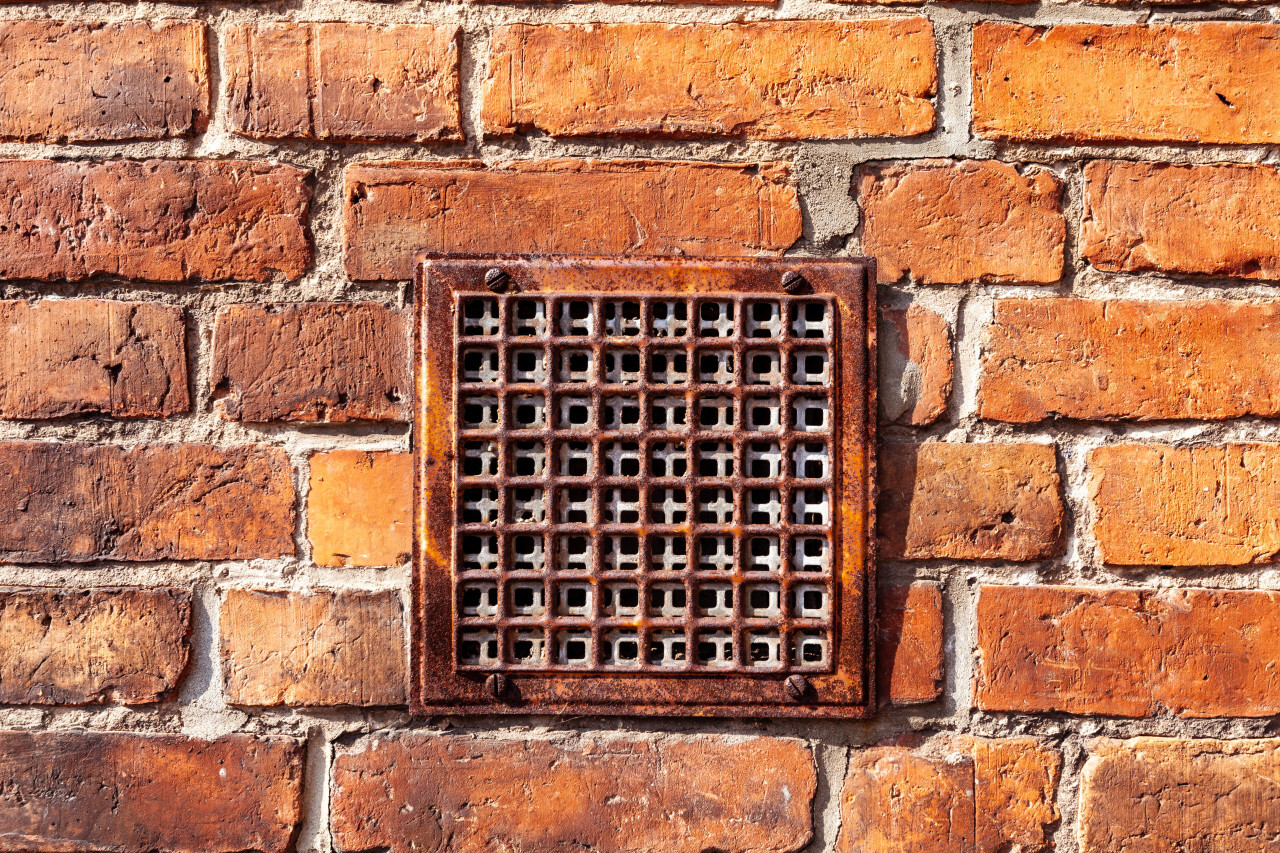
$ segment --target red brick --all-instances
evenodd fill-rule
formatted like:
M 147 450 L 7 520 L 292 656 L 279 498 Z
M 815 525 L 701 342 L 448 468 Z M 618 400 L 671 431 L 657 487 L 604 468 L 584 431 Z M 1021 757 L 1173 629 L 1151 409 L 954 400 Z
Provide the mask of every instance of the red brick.
M 1272 739 L 1248 740 L 1180 740 L 1156 738 L 1137 738 L 1125 741 L 1094 741 L 1082 774 L 1079 817 L 1081 849 L 1087 853 L 1163 853 L 1167 851 L 1220 851 L 1234 853 L 1272 853 L 1280 836 L 1280 741 Z
M 1092 141 L 1162 141 L 1231 144 L 1280 142 L 1280 73 L 1272 55 L 1279 28 L 1268 24 L 1206 22 L 1158 26 L 1077 24 L 1035 29 L 1015 24 L 981 23 L 973 31 L 973 128 L 981 136 L 1005 139 L 1083 142 Z
M 228 590 L 219 621 L 223 672 L 228 702 L 241 705 L 358 706 L 396 705 L 405 703 L 407 657 L 402 608 L 398 594 L 393 591 L 367 593 L 354 591 L 297 593 L 234 589 Z
M 173 160 L 82 162 L 36 160 L 0 160 L 0 279 L 73 280 L 106 277 L 161 282 L 242 280 L 261 281 L 298 277 L 310 264 L 311 252 L 307 221 L 311 191 L 306 171 L 289 166 L 255 161 Z
M 0 442 L 0 562 L 60 563 L 105 560 L 142 561 L 167 560 L 242 560 L 293 555 L 294 491 L 290 463 L 282 450 L 257 446 L 218 448 L 201 445 L 140 445 L 132 448 L 59 442 Z
M 932 853 L 971 853 L 974 849 L 974 766 L 970 756 L 955 754 L 942 758 L 916 756 L 904 747 L 882 747 L 856 751 L 850 761 L 841 799 L 842 825 L 836 848 L 837 853 L 901 853 L 905 851 L 928 851 Z
M 412 549 L 412 455 L 407 453 L 338 450 L 312 456 L 310 460 L 310 486 L 308 494 L 308 537 L 312 545 L 314 562 L 323 566 L 395 566 L 410 562 Z
M 624 853 L 641 850 L 669 853 L 781 853 L 803 849 L 812 837 L 811 812 L 817 781 L 813 757 L 802 742 L 769 738 L 671 737 L 656 741 L 622 734 L 578 737 L 563 743 L 427 734 L 404 734 L 389 740 L 376 740 L 357 750 L 339 752 L 333 767 L 332 831 L 335 845 L 340 851 L 501 850 L 510 853 Z
M 979 413 L 983 418 L 1028 424 L 1059 417 L 1086 420 L 1226 419 L 1249 415 L 1272 417 L 1280 415 L 1280 346 L 1275 342 L 1280 331 L 1280 304 L 1204 301 L 1180 303 L 1062 299 L 998 300 L 983 352 Z
M 941 588 L 929 582 L 880 586 L 878 603 L 877 696 L 895 706 L 933 702 L 941 696 L 944 673 L 944 623 Z
M 412 382 L 409 358 L 409 325 L 406 313 L 373 303 L 338 304 L 232 305 L 219 311 L 216 322 L 211 384 L 215 398 L 222 399 L 222 413 L 230 419 L 252 422 L 295 421 L 315 422 L 380 421 L 407 421 Z
M 975 677 L 976 704 L 984 710 L 1022 712 L 1064 711 L 1069 713 L 1140 717 L 1171 713 L 1186 717 L 1267 716 L 1280 713 L 1280 687 L 1275 678 L 1275 662 L 1280 656 L 1280 639 L 1270 627 L 1280 618 L 1280 593 L 1251 591 L 1106 589 L 1073 587 L 990 587 L 982 588 L 977 610 L 979 661 Z
M 476 162 L 357 164 L 346 169 L 346 273 L 354 280 L 409 279 L 414 255 L 418 251 L 478 253 L 501 252 L 725 256 L 781 254 L 801 237 L 802 225 L 797 195 L 785 167 L 777 164 L 747 165 L 679 162 L 542 160 L 523 161 L 487 168 Z
M 1047 171 L 1035 169 L 1021 175 L 1013 165 L 991 161 L 928 161 L 865 167 L 858 171 L 856 179 L 862 219 L 862 251 L 876 258 L 879 281 L 894 282 L 906 277 L 924 284 L 983 282 L 1053 283 L 1062 277 L 1066 228 L 1062 210 L 1063 183 Z
M 1149 163 L 1093 162 L 1085 167 L 1085 205 L 1080 238 L 1082 256 L 1097 269 L 1112 272 L 1157 272 L 1267 279 L 1280 278 L 1280 172 L 1271 165 L 1219 165 L 1187 166 Z
M 1061 552 L 1064 512 L 1054 446 L 1039 444 L 965 444 L 932 442 L 920 445 L 885 445 L 880 452 L 878 524 L 883 557 L 914 560 L 943 558 L 1026 561 L 1050 558 Z
M 452 26 L 377 26 L 368 24 L 271 22 L 228 27 L 224 48 L 228 63 L 226 88 L 232 131 L 257 139 L 297 139 L 347 141 L 437 141 L 462 139 L 459 100 L 459 28 Z
M 1182 447 L 1131 444 L 1100 447 L 1089 454 L 1090 494 L 1095 516 L 1094 534 L 1106 563 L 1113 565 L 1166 565 L 1187 566 L 1238 565 L 1271 562 L 1280 554 L 1280 444 L 1238 444 Z
M 0 696 L 0 703 L 80 705 L 98 703 L 143 704 L 163 699 L 176 687 L 187 662 L 191 594 L 185 589 L 160 589 L 99 588 L 93 589 L 19 589 L 0 592 Z
M 0 417 L 38 419 L 101 413 L 121 417 L 160 417 L 187 412 L 190 408 L 185 343 L 185 313 L 180 307 L 148 303 L 45 299 L 35 303 L 20 301 L 0 301 Z
M 973 745 L 975 780 L 975 850 L 981 853 L 1048 853 L 1054 849 L 1053 832 L 1062 817 L 1055 801 L 1064 760 L 1058 751 L 1031 738 L 989 740 L 975 738 Z
M 205 130 L 208 122 L 210 93 L 206 29 L 204 23 L 172 20 L 116 23 L 34 20 L 14 20 L 0 24 L 0 140 L 26 142 L 84 142 L 146 140 L 193 136 Z
M 951 332 L 947 323 L 939 314 L 913 303 L 907 310 L 884 310 L 880 312 L 878 357 L 879 379 L 879 406 L 881 421 L 914 426 L 924 426 L 935 422 L 946 415 L 952 387 L 953 365 Z
M 287 853 L 301 815 L 303 751 L 297 740 L 231 735 L 210 741 L 173 735 L 159 736 L 94 732 L 0 732 L 0 837 L 5 849 L 55 853 L 77 850 L 108 850 L 120 853 L 150 853 L 159 849 L 179 853 L 233 853 L 246 850 Z
M 890 18 L 858 21 L 788 21 L 678 25 L 647 23 L 572 25 L 511 25 L 495 28 L 490 45 L 483 113 L 485 133 L 501 135 L 534 128 L 554 136 L 725 136 L 780 140 L 920 135 L 934 129 L 935 49 L 932 26 L 925 18 Z

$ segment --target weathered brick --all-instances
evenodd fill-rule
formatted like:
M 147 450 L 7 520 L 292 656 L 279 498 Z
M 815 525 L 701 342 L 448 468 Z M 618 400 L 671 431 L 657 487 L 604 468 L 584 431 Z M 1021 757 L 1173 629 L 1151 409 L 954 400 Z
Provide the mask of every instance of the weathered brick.
M 1225 164 L 1195 166 L 1109 161 L 1089 163 L 1085 168 L 1085 203 L 1080 240 L 1082 256 L 1096 268 L 1111 272 L 1137 272 L 1156 271 L 1178 274 L 1225 276 L 1274 280 L 1280 277 L 1280 173 L 1274 166 Z
M 980 23 L 973 29 L 973 128 L 981 136 L 1006 139 L 1069 141 L 1165 141 L 1231 144 L 1280 142 L 1280 69 L 1273 60 L 1274 44 L 1280 29 L 1268 24 L 1205 22 L 1175 25 L 1062 25 L 1044 29 L 1004 23 Z
M 352 141 L 440 141 L 461 139 L 458 63 L 459 28 L 452 26 L 378 26 L 366 24 L 273 22 L 235 25 L 227 29 L 225 49 L 228 64 L 226 88 L 232 131 L 252 138 Z
M 1106 563 L 1113 565 L 1167 565 L 1188 566 L 1241 565 L 1274 561 L 1280 553 L 1280 444 L 1239 444 L 1183 447 L 1127 444 L 1100 447 L 1089 454 L 1090 494 L 1095 516 L 1094 534 Z
M 1139 738 L 1123 741 L 1094 741 L 1081 778 L 1079 841 L 1084 853 L 1163 853 L 1167 851 L 1230 851 L 1234 853 L 1272 853 L 1280 836 L 1280 740 L 1181 740 L 1157 738 Z
M 204 23 L 172 20 L 114 23 L 38 20 L 13 20 L 0 24 L 0 140 L 28 142 L 81 142 L 147 140 L 193 136 L 207 129 L 210 96 L 206 30 Z
M 94 732 L 8 732 L 0 734 L 0 840 L 5 849 L 52 853 L 74 850 L 109 850 L 118 853 L 151 853 L 160 849 L 177 853 L 229 853 L 250 850 L 266 853 L 287 853 L 301 816 L 303 749 L 296 740 L 233 734 L 209 741 L 173 735 L 159 736 Z
M 222 413 L 230 419 L 251 422 L 290 421 L 344 422 L 362 420 L 407 421 L 412 382 L 409 358 L 409 322 L 405 312 L 373 303 L 338 304 L 234 305 L 220 310 L 216 322 L 211 386 L 215 397 L 222 399 Z
M 944 622 L 941 590 L 937 584 L 922 583 L 881 585 L 878 598 L 877 696 L 883 701 L 895 705 L 906 705 L 933 702 L 941 696 L 944 673 Z
M 77 705 L 107 702 L 130 704 L 152 703 L 168 695 L 176 686 L 187 663 L 191 594 L 183 589 L 96 588 L 92 589 L 13 589 L 0 593 L 0 703 Z
M 918 426 L 931 424 L 946 415 L 952 386 L 953 366 L 951 333 L 947 322 L 937 313 L 913 303 L 907 310 L 884 310 L 880 312 L 878 357 L 880 418 L 884 422 Z
M 1039 168 L 1022 175 L 1013 165 L 991 161 L 928 161 L 860 168 L 856 179 L 862 215 L 862 246 L 865 253 L 876 258 L 879 281 L 894 282 L 905 276 L 924 284 L 983 282 L 1050 283 L 1062 277 L 1066 228 L 1062 208 L 1063 183 L 1050 173 Z
M 38 160 L 1 160 L 0 165 L 0 278 L 79 281 L 100 276 L 159 282 L 243 280 L 260 281 L 297 277 L 310 265 L 311 251 L 307 220 L 311 192 L 307 172 L 290 166 L 256 161 L 175 160 L 84 162 Z
M 321 591 L 307 594 L 258 590 L 233 589 L 228 591 L 219 618 L 222 664 L 228 702 L 243 705 L 287 705 L 310 706 L 348 705 L 371 706 L 404 704 L 406 693 L 406 647 L 402 608 L 397 592 Z
M 289 461 L 282 450 L 257 446 L 218 448 L 201 445 L 140 445 L 132 448 L 59 442 L 0 442 L 0 562 L 59 563 L 63 562 L 251 559 L 293 555 L 294 491 Z
M 496 28 L 491 38 L 483 112 L 485 133 L 502 135 L 533 128 L 555 136 L 728 136 L 778 140 L 918 135 L 934 129 L 935 47 L 932 26 L 925 18 L 888 18 L 857 21 L 787 21 L 678 25 L 651 23 L 571 25 L 509 25 Z
M 979 853 L 1048 853 L 1054 849 L 1053 832 L 1061 818 L 1056 799 L 1063 763 L 1061 753 L 1031 738 L 991 739 L 974 739 L 973 746 L 975 785 L 975 850 Z
M 1280 639 L 1270 627 L 1280 618 L 1280 593 L 1255 591 L 1106 589 L 1073 587 L 988 587 L 982 589 L 977 610 L 980 662 L 975 675 L 976 705 L 985 710 L 1025 712 L 1065 711 L 1069 713 L 1143 717 L 1169 712 L 1187 717 L 1266 716 L 1280 713 L 1280 685 L 1275 678 L 1275 662 L 1280 656 Z
M 1065 518 L 1054 446 L 1041 444 L 965 444 L 933 442 L 920 445 L 887 445 L 881 448 L 878 522 L 882 554 L 888 558 L 912 560 L 941 558 L 1027 561 L 1048 558 L 1060 552 Z
M 801 237 L 802 225 L 797 195 L 784 166 L 645 161 L 527 160 L 489 168 L 475 162 L 358 164 L 347 168 L 345 226 L 347 275 L 355 280 L 407 279 L 411 276 L 413 255 L 419 251 L 479 253 L 494 252 L 736 256 L 782 253 Z
M 982 418 L 1030 424 L 1058 417 L 1087 420 L 1223 419 L 1251 415 L 1274 417 L 1280 414 L 1280 303 L 1100 301 L 1073 299 L 998 300 L 984 350 L 978 410 Z
M 100 413 L 121 417 L 161 417 L 190 411 L 185 341 L 185 313 L 180 307 L 148 303 L 115 302 L 81 299 L 45 300 L 34 303 L 22 301 L 0 301 L 0 417 L 38 419 Z
M 585 736 L 566 743 L 406 733 L 390 740 L 377 740 L 356 750 L 339 752 L 333 769 L 332 829 L 336 848 L 347 853 L 389 848 L 394 853 L 416 850 L 502 850 L 511 853 L 567 853 L 589 849 L 595 853 L 625 853 L 638 850 L 695 853 L 714 849 L 726 853 L 781 853 L 803 849 L 811 838 L 811 811 L 817 780 L 812 754 L 801 742 L 770 738 L 672 737 L 657 741 L 622 735 Z
M 917 756 L 905 747 L 878 747 L 856 751 L 851 758 L 841 799 L 842 824 L 836 847 L 837 853 L 898 853 L 917 850 L 933 853 L 971 853 L 974 849 L 974 764 L 968 755 L 953 754 L 943 758 Z
M 308 533 L 315 563 L 324 566 L 395 566 L 410 561 L 412 548 L 412 458 L 408 453 L 339 450 L 315 455 L 310 458 L 310 487 L 308 495 Z

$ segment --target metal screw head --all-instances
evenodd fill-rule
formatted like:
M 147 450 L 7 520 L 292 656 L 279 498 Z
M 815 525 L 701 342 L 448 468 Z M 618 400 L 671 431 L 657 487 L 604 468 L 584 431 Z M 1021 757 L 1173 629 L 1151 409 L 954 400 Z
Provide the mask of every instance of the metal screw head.
M 507 677 L 499 672 L 488 676 L 486 680 L 486 687 L 491 696 L 495 698 L 501 698 L 506 695 L 509 685 Z
M 796 294 L 801 292 L 807 287 L 808 282 L 800 272 L 794 270 L 790 270 L 783 274 L 781 281 L 783 289 L 790 294 Z
M 799 700 L 808 692 L 809 684 L 805 677 L 798 675 L 792 675 L 787 677 L 784 683 L 788 694 L 794 699 Z
M 495 267 L 488 270 L 485 275 L 485 284 L 493 293 L 503 293 L 508 291 L 511 286 L 511 281 L 509 276 L 504 270 Z

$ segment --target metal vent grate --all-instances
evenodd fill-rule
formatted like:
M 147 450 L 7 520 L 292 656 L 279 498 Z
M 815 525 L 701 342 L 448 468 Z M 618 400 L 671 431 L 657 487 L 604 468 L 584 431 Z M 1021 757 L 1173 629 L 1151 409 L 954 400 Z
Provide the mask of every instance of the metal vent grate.
M 415 519 L 415 708 L 424 710 L 863 716 L 870 707 L 871 511 L 873 333 L 866 320 L 870 287 L 865 261 L 683 261 L 562 258 L 429 258 L 419 268 Z

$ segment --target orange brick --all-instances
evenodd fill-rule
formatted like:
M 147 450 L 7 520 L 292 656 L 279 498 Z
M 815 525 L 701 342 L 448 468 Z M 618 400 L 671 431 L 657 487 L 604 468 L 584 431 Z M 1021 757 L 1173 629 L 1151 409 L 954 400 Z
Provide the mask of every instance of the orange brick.
M 33 303 L 22 301 L 0 301 L 0 417 L 40 419 L 99 413 L 120 417 L 162 417 L 190 411 L 185 339 L 185 313 L 180 307 L 150 303 L 114 302 L 84 299 L 44 300 Z
M 353 280 L 409 279 L 414 255 L 420 250 L 472 253 L 497 252 L 735 256 L 782 253 L 801 237 L 802 226 L 798 199 L 785 167 L 773 163 L 755 166 L 667 161 L 598 161 L 546 160 L 518 162 L 489 169 L 475 163 L 387 163 L 351 165 L 346 172 L 346 270 Z
M 324 566 L 396 566 L 410 561 L 412 548 L 412 462 L 410 453 L 340 450 L 312 456 L 310 462 L 310 488 L 308 498 L 308 534 L 316 564 Z
M 777 140 L 919 135 L 934 128 L 935 48 L 931 23 L 922 17 L 854 21 L 775 21 L 752 23 L 673 25 L 666 24 L 512 25 L 496 28 L 491 39 L 483 114 L 486 133 L 502 135 L 533 128 L 555 136 L 637 135 L 678 137 L 727 136 Z
M 1079 822 L 1079 839 L 1082 850 L 1121 853 L 1157 853 L 1161 851 L 1228 851 L 1232 853 L 1271 853 L 1276 847 L 1276 829 L 1280 816 L 1280 741 L 1273 739 L 1241 740 L 1181 740 L 1146 737 L 1123 741 L 1098 740 L 1091 743 L 1091 754 L 1082 771 Z
M 1274 676 L 1274 663 L 1280 653 L 1280 638 L 1266 628 L 1280 618 L 1280 593 L 1251 591 L 1106 589 L 1073 587 L 990 587 L 982 588 L 978 606 L 979 665 L 975 677 L 976 704 L 984 710 L 1022 712 L 1064 711 L 1068 713 L 1144 717 L 1170 712 L 1184 717 L 1269 716 L 1280 712 L 1280 688 Z
M 226 90 L 233 132 L 258 139 L 296 139 L 350 141 L 448 141 L 461 139 L 458 63 L 459 28 L 452 26 L 381 26 L 347 23 L 271 23 L 234 25 L 227 30 L 225 48 L 228 64 Z
M 582 737 L 563 742 L 409 733 L 339 752 L 333 766 L 332 829 L 335 846 L 345 852 L 383 848 L 398 853 L 427 850 L 500 850 L 511 853 L 590 850 L 594 853 L 630 853 L 641 850 L 668 853 L 793 853 L 804 848 L 812 838 L 811 813 L 817 780 L 813 756 L 802 742 L 761 737 L 728 741 L 716 736 L 670 737 L 655 741 L 624 734 Z
M 1062 277 L 1066 228 L 1061 206 L 1063 185 L 1052 173 L 1037 169 L 1021 175 L 1013 165 L 989 161 L 931 161 L 860 168 L 856 180 L 862 215 L 862 248 L 865 253 L 876 258 L 879 281 L 892 282 L 907 277 L 924 284 L 983 282 L 1053 283 Z
M 177 160 L 105 161 L 0 160 L 0 222 L 12 223 L 0 232 L 0 279 L 79 280 L 103 276 L 154 282 L 211 281 L 266 281 L 298 277 L 310 266 L 311 250 L 307 221 L 311 191 L 307 172 L 294 167 L 258 161 Z
M 223 671 L 229 703 L 242 705 L 357 706 L 397 705 L 405 703 L 407 658 L 402 606 L 395 591 L 369 593 L 353 591 L 302 593 L 234 589 L 228 590 L 219 621 Z
M 980 853 L 1050 853 L 1054 848 L 1053 832 L 1062 817 L 1056 801 L 1063 763 L 1062 753 L 1031 738 L 975 739 L 973 743 L 975 782 L 975 852 Z
M 931 583 L 881 585 L 878 601 L 877 694 L 881 701 L 900 706 L 932 702 L 941 696 L 944 673 L 944 623 L 941 588 Z
M 884 445 L 880 454 L 880 497 L 878 515 L 881 552 L 885 558 L 915 560 L 943 558 L 1028 561 L 1048 558 L 1060 553 L 1065 519 L 1054 446 L 1039 444 L 965 444 L 932 442 L 920 445 Z
M 37 20 L 13 20 L 0 25 L 0 140 L 26 142 L 86 142 L 148 140 L 193 136 L 206 130 L 210 95 L 206 28 L 202 22 L 169 20 L 115 23 Z
M 1111 272 L 1159 272 L 1267 279 L 1280 278 L 1280 172 L 1271 165 L 1216 165 L 1194 166 L 1109 161 L 1089 163 L 1085 168 L 1085 206 L 1080 238 L 1082 256 L 1096 268 Z
M 1274 61 L 1273 46 L 1280 29 L 1268 24 L 1207 22 L 1175 25 L 1062 25 L 1044 29 L 1004 23 L 979 23 L 973 31 L 973 128 L 981 136 L 1004 139 L 1083 142 L 1092 141 L 1159 141 L 1225 144 L 1266 144 L 1280 141 L 1280 68 Z
M 105 560 L 142 561 L 171 560 L 241 560 L 290 556 L 294 553 L 294 492 L 291 467 L 283 450 L 256 446 L 221 448 L 193 444 L 139 445 L 131 448 L 59 442 L 0 442 L 0 562 L 60 563 Z
M 841 799 L 841 831 L 835 847 L 837 853 L 898 853 L 918 850 L 933 853 L 971 853 L 974 849 L 974 768 L 972 758 L 964 754 L 937 758 L 917 756 L 904 747 L 882 747 L 856 751 L 850 761 Z
M 879 392 L 878 397 L 881 421 L 923 427 L 946 416 L 952 387 L 953 367 L 951 331 L 947 323 L 939 314 L 913 303 L 907 310 L 884 310 L 880 312 L 878 350 Z
M 1087 420 L 1227 419 L 1248 415 L 1280 416 L 1280 304 L 1213 301 L 1184 302 L 1096 301 L 1074 299 L 997 300 L 983 355 L 978 411 L 983 418 L 1029 424 L 1058 417 Z
M 1165 565 L 1188 566 L 1241 565 L 1274 561 L 1280 553 L 1280 444 L 1238 444 L 1182 447 L 1127 444 L 1101 447 L 1089 453 L 1090 494 L 1095 516 L 1094 534 L 1106 563 L 1113 565 Z

